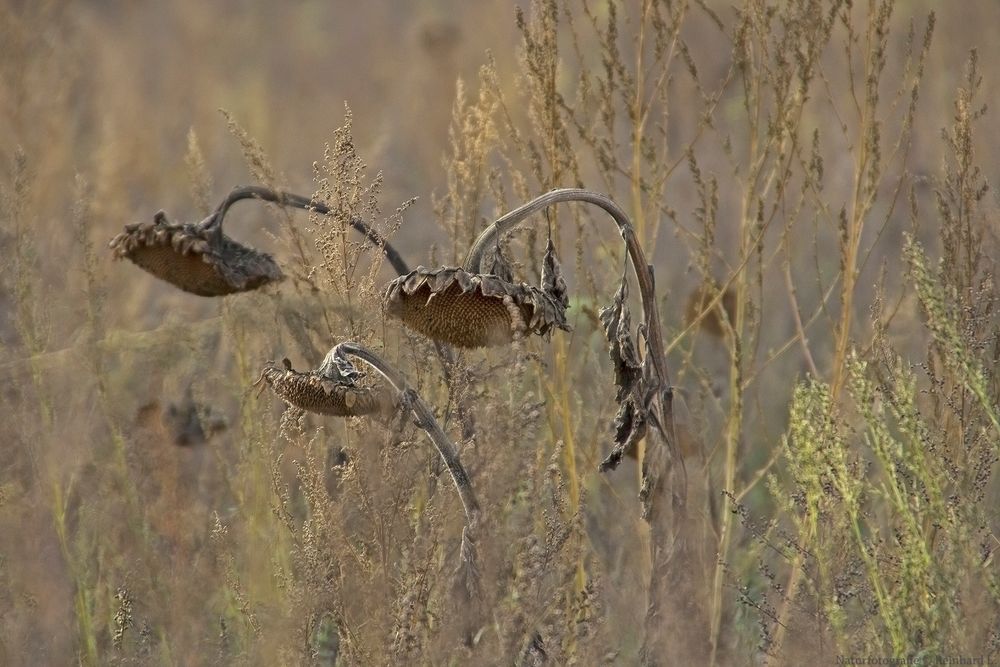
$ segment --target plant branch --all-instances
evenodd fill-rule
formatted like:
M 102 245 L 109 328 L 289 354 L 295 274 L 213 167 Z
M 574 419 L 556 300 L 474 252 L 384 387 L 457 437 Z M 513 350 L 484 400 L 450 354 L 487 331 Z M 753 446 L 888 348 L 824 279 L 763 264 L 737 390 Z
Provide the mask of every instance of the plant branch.
M 473 491 L 470 479 L 459 458 L 458 450 L 441 428 L 431 410 L 399 372 L 370 350 L 354 342 L 345 342 L 337 345 L 329 352 L 323 364 L 334 363 L 339 359 L 345 359 L 345 355 L 357 357 L 371 366 L 404 396 L 404 405 L 411 410 L 416 419 L 416 423 L 428 436 L 437 450 L 450 473 L 459 495 L 467 518 L 467 526 L 470 531 L 475 531 L 479 522 L 481 511 Z
M 598 193 L 582 189 L 566 188 L 550 191 L 506 214 L 497 220 L 482 233 L 471 248 L 464 263 L 464 269 L 474 273 L 481 273 L 483 260 L 486 253 L 496 245 L 497 239 L 531 215 L 557 203 L 578 201 L 597 205 L 610 214 L 617 224 L 629 255 L 640 290 L 646 335 L 653 364 L 659 380 L 659 388 L 669 388 L 670 380 L 665 358 L 663 340 L 655 297 L 654 274 L 639 244 L 634 228 L 624 211 L 611 199 Z M 671 440 L 670 447 L 675 446 Z
M 212 214 L 201 223 L 202 230 L 217 230 L 221 235 L 223 219 L 232 205 L 244 199 L 257 199 L 327 215 L 333 214 L 332 210 L 320 201 L 283 191 L 278 191 L 262 186 L 244 186 L 234 188 L 218 206 Z M 408 264 L 404 261 L 396 249 L 379 233 L 359 218 L 351 218 L 346 222 L 381 250 L 398 275 L 404 275 L 410 271 Z

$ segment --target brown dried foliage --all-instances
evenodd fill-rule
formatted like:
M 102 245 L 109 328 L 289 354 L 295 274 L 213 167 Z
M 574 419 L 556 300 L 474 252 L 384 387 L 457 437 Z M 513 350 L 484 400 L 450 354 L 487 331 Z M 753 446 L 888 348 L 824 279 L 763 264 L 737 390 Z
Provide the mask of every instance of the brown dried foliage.
M 997 115 L 983 106 L 996 89 L 996 3 L 928 3 L 759 0 L 536 1 L 517 13 L 499 3 L 455 3 L 443 17 L 427 3 L 259 4 L 236 21 L 225 3 L 169 3 L 5 3 L 0 9 L 0 330 L 0 664 L 37 664 L 805 664 L 859 656 L 928 662 L 1000 656 L 998 356 L 996 151 Z M 273 252 L 286 278 L 279 285 L 206 300 L 161 285 L 94 248 L 161 200 L 186 221 L 210 214 L 212 185 L 248 181 L 314 195 L 243 206 L 239 243 Z M 403 372 L 463 464 L 482 512 L 474 524 L 453 489 L 447 461 L 425 444 L 426 415 L 400 409 L 400 418 L 332 418 L 269 400 L 246 400 L 262 359 L 288 357 L 304 368 L 338 340 L 356 340 Z M 383 284 L 405 270 L 357 222 L 424 264 L 546 293 L 548 341 L 528 333 L 532 311 L 494 297 L 489 308 L 505 347 L 451 350 L 383 315 Z M 651 266 L 672 389 L 649 374 L 650 331 L 639 318 L 635 276 L 602 213 L 580 203 L 549 208 L 532 224 L 488 243 L 504 255 L 475 267 L 459 262 L 490 222 L 535 196 L 564 186 L 605 192 L 627 215 Z M 671 506 L 673 484 L 655 438 L 673 439 L 687 474 L 685 511 L 645 526 L 639 512 Z M 215 272 L 191 244 L 155 246 L 168 261 Z M 296 373 L 279 362 L 264 373 L 321 388 L 320 408 L 333 402 L 316 370 Z M 616 437 L 626 450 L 616 471 L 596 472 Z M 327 129 L 347 97 L 357 113 L 331 135 Z M 647 408 L 669 400 L 672 427 Z M 379 393 L 383 382 L 371 374 L 356 386 Z M 432 290 L 425 283 L 411 306 L 425 307 Z M 565 285 L 551 263 L 564 258 Z

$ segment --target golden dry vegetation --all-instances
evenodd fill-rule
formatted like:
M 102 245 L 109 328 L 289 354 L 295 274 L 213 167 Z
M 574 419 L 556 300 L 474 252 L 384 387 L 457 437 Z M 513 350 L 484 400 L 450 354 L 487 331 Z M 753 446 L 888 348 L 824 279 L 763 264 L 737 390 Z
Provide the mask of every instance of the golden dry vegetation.
M 1000 658 L 1000 406 L 999 200 L 990 186 L 1000 172 L 998 2 L 914 0 L 539 0 L 526 4 L 443 2 L 133 3 L 0 1 L 0 665 L 814 664 L 873 658 L 905 664 Z M 469 335 L 449 313 L 457 293 L 443 293 L 427 323 L 410 330 L 398 318 L 421 304 L 382 304 L 394 267 L 349 223 L 360 220 L 386 238 L 411 267 L 458 267 L 484 228 L 508 211 L 558 187 L 606 193 L 625 212 L 655 275 L 655 298 L 640 304 L 641 281 L 607 212 L 583 202 L 550 205 L 492 244 L 490 272 L 536 286 L 505 293 L 501 330 Z M 201 221 L 236 185 L 257 185 L 316 198 L 330 215 L 248 199 L 227 212 L 226 235 L 273 255 L 285 280 L 215 299 L 183 292 L 114 255 L 106 244 L 129 223 Z M 347 340 L 361 361 L 312 375 L 332 347 Z M 475 493 L 455 494 L 450 446 L 459 454 Z M 485 339 L 492 348 L 453 348 L 426 338 L 439 325 L 458 343 Z M 521 295 L 550 310 L 534 325 Z M 669 378 L 655 364 L 661 340 Z

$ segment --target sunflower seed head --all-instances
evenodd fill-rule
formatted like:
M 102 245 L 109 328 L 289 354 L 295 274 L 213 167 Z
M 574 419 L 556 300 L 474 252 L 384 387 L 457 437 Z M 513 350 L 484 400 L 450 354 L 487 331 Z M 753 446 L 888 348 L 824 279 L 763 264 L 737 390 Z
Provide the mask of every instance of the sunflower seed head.
M 508 282 L 493 274 L 472 274 L 461 268 L 445 267 L 435 270 L 420 268 L 391 282 L 386 289 L 383 301 L 389 314 L 402 320 L 406 326 L 433 339 L 466 348 L 500 345 L 510 343 L 521 323 L 515 322 L 510 308 L 511 303 L 519 313 L 526 333 L 545 335 L 554 327 L 568 330 L 564 306 L 540 289 L 524 284 Z
M 199 225 L 171 223 L 161 210 L 153 217 L 155 221 L 128 225 L 108 243 L 115 258 L 127 258 L 139 267 L 187 292 L 202 296 L 220 296 L 255 289 L 282 279 L 284 275 L 271 256 L 240 244 L 215 230 L 206 229 Z
M 394 413 L 396 403 L 390 393 L 379 389 L 367 388 L 357 385 L 353 376 L 331 375 L 326 363 L 315 371 L 296 372 L 285 358 L 281 365 L 269 361 L 263 368 L 258 382 L 263 382 L 287 403 L 307 411 L 332 416 L 350 416 L 375 415 L 388 416 Z

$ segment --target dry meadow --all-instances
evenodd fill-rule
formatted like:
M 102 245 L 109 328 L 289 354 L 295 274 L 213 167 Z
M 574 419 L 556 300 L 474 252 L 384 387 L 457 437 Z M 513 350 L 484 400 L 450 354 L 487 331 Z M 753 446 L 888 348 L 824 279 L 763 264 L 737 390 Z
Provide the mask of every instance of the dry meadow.
M 1000 660 L 1000 199 L 991 186 L 1000 176 L 1000 4 L 993 0 L 540 0 L 508 2 L 148 2 L 0 0 L 0 665 L 681 665 L 960 664 Z M 490 243 L 491 273 L 556 294 L 555 326 L 522 323 L 499 345 L 468 350 L 435 341 L 403 323 L 384 295 L 397 271 L 380 246 L 351 228 L 359 220 L 385 239 L 410 268 L 460 267 L 478 236 L 506 212 L 559 187 L 607 194 L 629 217 L 631 238 L 652 266 L 652 292 L 608 212 L 581 201 L 548 206 Z M 129 223 L 201 221 L 240 184 L 296 193 L 327 206 L 329 215 L 252 199 L 232 205 L 225 233 L 274 256 L 284 280 L 216 299 L 184 292 L 112 254 L 107 243 Z M 352 340 L 392 366 L 400 394 L 367 362 L 354 365 L 369 415 L 321 415 L 289 405 L 276 394 L 288 369 L 316 369 L 334 345 Z M 454 465 L 434 447 L 460 456 L 479 507 L 454 491 Z

